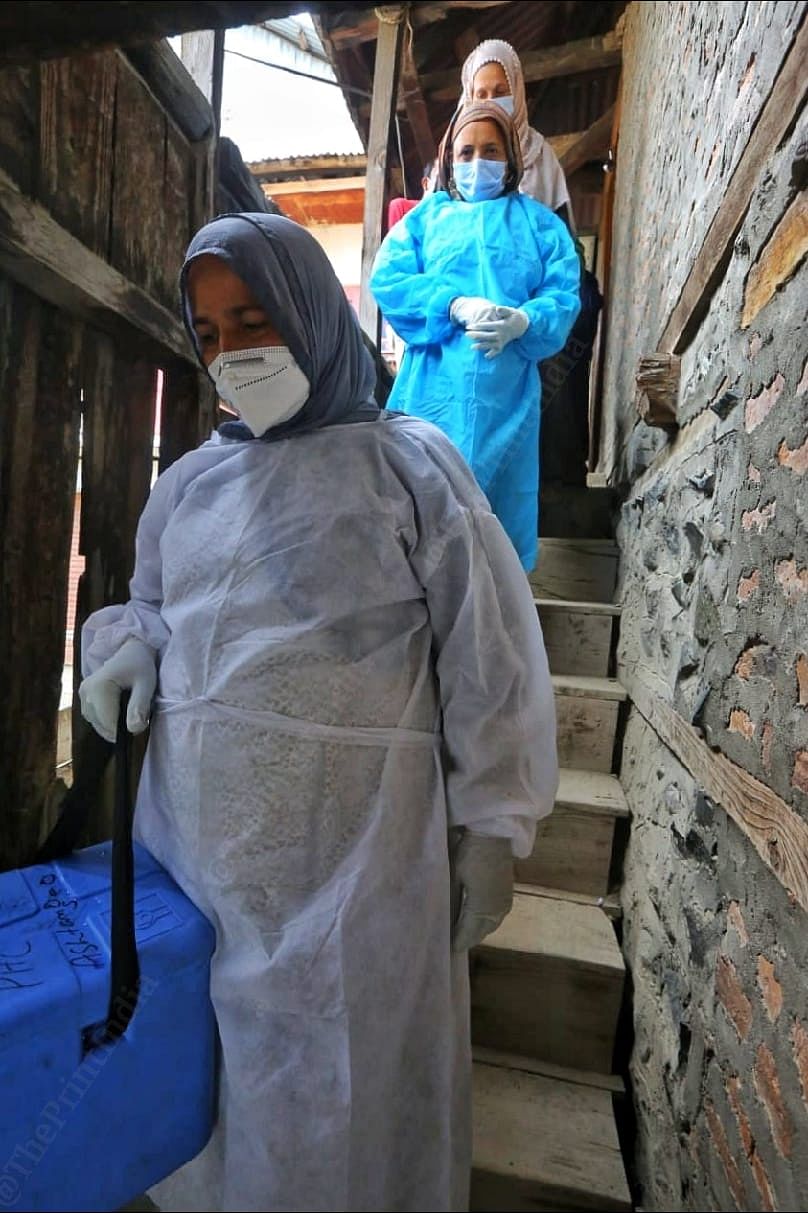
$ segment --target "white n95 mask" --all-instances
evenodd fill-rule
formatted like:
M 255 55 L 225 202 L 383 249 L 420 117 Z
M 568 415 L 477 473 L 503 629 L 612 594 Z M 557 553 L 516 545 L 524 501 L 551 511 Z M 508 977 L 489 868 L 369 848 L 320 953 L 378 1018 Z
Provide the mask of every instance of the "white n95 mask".
M 269 346 L 225 352 L 217 356 L 207 369 L 215 384 L 219 396 L 231 406 L 256 437 L 263 435 L 267 430 L 288 420 L 299 412 L 309 397 L 311 385 L 287 346 Z

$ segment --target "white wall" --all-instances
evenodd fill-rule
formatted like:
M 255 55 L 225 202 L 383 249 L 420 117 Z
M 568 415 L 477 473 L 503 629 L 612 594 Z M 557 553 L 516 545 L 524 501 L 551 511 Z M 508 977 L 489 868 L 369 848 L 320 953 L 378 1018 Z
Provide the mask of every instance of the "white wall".
M 362 224 L 323 225 L 315 224 L 308 229 L 325 250 L 340 281 L 345 286 L 357 286 L 361 281 Z

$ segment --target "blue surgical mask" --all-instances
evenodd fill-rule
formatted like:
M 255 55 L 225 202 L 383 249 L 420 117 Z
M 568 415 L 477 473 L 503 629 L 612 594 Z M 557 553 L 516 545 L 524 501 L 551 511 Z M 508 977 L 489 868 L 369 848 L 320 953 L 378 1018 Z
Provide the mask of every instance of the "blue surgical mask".
M 471 202 L 495 199 L 503 193 L 507 168 L 506 162 L 477 159 L 468 162 L 453 162 L 453 176 L 456 188 L 464 200 Z
M 502 107 L 508 114 L 512 116 L 514 112 L 514 97 L 510 94 L 508 95 L 500 96 L 493 98 L 494 102 Z

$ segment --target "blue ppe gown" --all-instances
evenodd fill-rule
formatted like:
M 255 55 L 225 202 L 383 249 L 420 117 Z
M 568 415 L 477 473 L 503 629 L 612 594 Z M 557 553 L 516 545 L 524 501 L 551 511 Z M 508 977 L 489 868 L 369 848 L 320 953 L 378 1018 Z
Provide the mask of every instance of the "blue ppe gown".
M 526 571 L 534 567 L 537 550 L 539 468 L 540 380 L 537 363 L 562 349 L 579 310 L 579 261 L 566 226 L 547 207 L 521 194 L 510 194 L 489 201 L 467 203 L 440 192 L 425 197 L 384 239 L 375 261 L 369 285 L 384 315 L 407 346 L 387 407 L 437 424 L 461 451 L 513 544 Z M 523 336 L 508 345 L 499 356 L 488 360 L 449 316 L 450 305 L 457 296 L 477 296 L 525 311 L 531 323 Z

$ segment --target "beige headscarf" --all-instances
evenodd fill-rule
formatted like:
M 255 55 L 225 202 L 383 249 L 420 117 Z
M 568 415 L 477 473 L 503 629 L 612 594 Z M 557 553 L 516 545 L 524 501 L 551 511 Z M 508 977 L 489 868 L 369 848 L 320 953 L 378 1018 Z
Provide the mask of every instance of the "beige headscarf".
M 521 192 L 533 197 L 555 211 L 565 204 L 571 209 L 569 194 L 563 171 L 552 149 L 539 132 L 529 126 L 523 73 L 518 54 L 509 43 L 498 39 L 490 39 L 482 42 L 467 58 L 462 68 L 463 106 L 475 105 L 473 93 L 474 79 L 480 68 L 491 62 L 500 63 L 506 75 L 514 102 L 513 120 L 520 144 L 524 166 L 524 171 L 519 188 Z
M 507 154 L 508 170 L 503 193 L 515 192 L 518 188 L 523 170 L 521 151 L 514 123 L 510 115 L 499 105 L 493 102 L 478 102 L 462 106 L 453 116 L 440 144 L 437 161 L 437 189 L 450 192 L 453 184 L 453 142 L 465 126 L 477 121 L 493 121 L 503 133 Z

